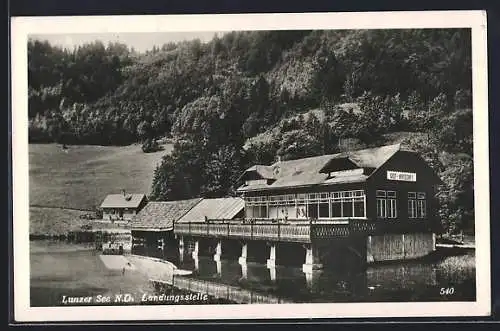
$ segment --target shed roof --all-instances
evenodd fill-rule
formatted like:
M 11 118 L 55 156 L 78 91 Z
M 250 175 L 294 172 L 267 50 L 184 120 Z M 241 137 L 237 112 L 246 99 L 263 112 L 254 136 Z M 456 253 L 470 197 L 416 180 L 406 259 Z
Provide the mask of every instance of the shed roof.
M 366 173 L 356 173 L 349 176 L 331 177 L 327 174 L 331 171 L 342 170 L 346 169 L 329 169 L 332 161 L 344 158 L 350 161 L 359 168 L 373 170 L 378 168 L 390 159 L 396 152 L 400 150 L 400 144 L 391 145 L 349 152 L 311 157 L 293 160 L 281 161 L 276 162 L 267 168 L 272 170 L 274 182 L 268 184 L 258 183 L 250 186 L 244 185 L 237 189 L 241 191 L 293 187 L 324 184 L 343 183 L 348 183 L 364 181 L 369 177 Z M 253 171 L 253 166 L 245 171 Z
M 165 201 L 157 202 L 159 201 L 150 202 L 135 216 L 131 224 L 132 229 L 162 229 L 169 230 L 173 228 L 173 223 L 176 222 L 202 200 L 201 198 L 192 199 L 175 201 Z
M 125 194 L 108 194 L 101 204 L 101 208 L 137 208 L 146 197 L 146 194 Z
M 233 218 L 244 209 L 244 199 L 237 197 L 229 197 L 225 198 L 220 198 L 204 199 L 197 204 L 193 208 L 177 221 L 177 223 L 197 222 L 204 221 L 205 217 L 212 220 L 228 220 Z

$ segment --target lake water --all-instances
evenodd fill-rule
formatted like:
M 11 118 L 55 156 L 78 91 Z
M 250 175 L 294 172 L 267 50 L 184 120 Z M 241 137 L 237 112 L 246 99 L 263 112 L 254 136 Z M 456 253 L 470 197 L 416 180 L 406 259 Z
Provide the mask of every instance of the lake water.
M 410 261 L 373 265 L 362 271 L 348 271 L 324 270 L 306 274 L 299 266 L 268 268 L 265 264 L 253 262 L 241 265 L 234 259 L 224 259 L 215 262 L 211 256 L 200 256 L 196 261 L 185 253 L 181 263 L 179 256 L 171 258 L 180 268 L 194 271 L 191 276 L 175 276 L 174 285 L 178 284 L 178 290 L 185 290 L 187 286 L 198 289 L 214 288 L 222 302 L 360 302 L 435 301 L 474 301 L 476 289 L 475 282 L 475 257 L 474 250 L 451 251 L 442 251 L 433 259 L 422 261 Z M 133 293 L 137 298 L 145 294 L 157 294 L 163 290 L 154 287 L 149 278 L 138 270 L 111 270 L 107 269 L 91 246 L 33 241 L 30 246 L 30 288 L 31 306 L 60 306 L 62 296 L 81 296 L 114 295 L 120 293 Z M 206 303 L 217 303 L 221 301 L 214 298 Z

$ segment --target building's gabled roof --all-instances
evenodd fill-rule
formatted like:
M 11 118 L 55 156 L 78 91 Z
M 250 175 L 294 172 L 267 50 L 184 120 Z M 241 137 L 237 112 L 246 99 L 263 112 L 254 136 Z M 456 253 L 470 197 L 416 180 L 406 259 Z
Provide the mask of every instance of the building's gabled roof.
M 174 201 L 165 201 L 157 202 L 159 201 L 150 202 L 133 218 L 130 228 L 139 230 L 142 229 L 171 230 L 173 227 L 173 223 L 177 221 L 188 212 L 203 199 L 197 198 L 193 199 Z
M 394 144 L 396 145 L 391 145 L 379 147 L 350 152 L 348 154 L 348 158 L 360 168 L 371 168 L 375 169 L 378 168 L 388 161 L 396 152 L 400 150 L 400 144 Z
M 229 197 L 225 198 L 220 198 L 204 199 L 197 204 L 176 222 L 177 223 L 200 222 L 205 221 L 205 218 L 211 220 L 228 220 L 232 219 L 240 213 L 244 208 L 244 199 L 237 197 Z
M 371 172 L 386 163 L 396 152 L 400 150 L 400 145 L 398 144 L 349 152 L 311 157 L 293 160 L 275 162 L 273 165 L 269 166 L 273 171 L 275 181 L 267 184 L 259 183 L 250 186 L 242 185 L 237 191 L 257 190 L 327 184 L 360 182 L 366 180 Z M 335 171 L 351 170 L 352 168 L 365 169 L 367 171 L 356 172 L 335 176 Z M 348 169 L 335 169 L 337 164 L 349 165 Z M 344 158 L 344 162 L 337 162 Z
M 247 171 L 245 171 L 240 177 L 240 179 L 244 177 L 247 174 L 254 172 L 261 178 L 264 179 L 274 179 L 274 177 L 273 170 L 271 166 L 261 165 L 255 165 L 245 170 Z
M 138 208 L 143 200 L 146 198 L 146 194 L 133 194 L 124 193 L 120 194 L 110 194 L 105 198 L 100 207 L 103 208 Z

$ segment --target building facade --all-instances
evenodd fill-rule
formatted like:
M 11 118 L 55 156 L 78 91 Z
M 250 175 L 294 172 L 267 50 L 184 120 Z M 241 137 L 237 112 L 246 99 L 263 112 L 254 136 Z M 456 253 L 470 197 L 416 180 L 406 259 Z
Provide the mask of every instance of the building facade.
M 243 267 L 250 260 L 266 263 L 271 272 L 276 270 L 276 264 L 300 263 L 307 278 L 312 276 L 314 270 L 329 266 L 337 268 L 359 267 L 371 262 L 420 258 L 435 251 L 435 234 L 440 230 L 440 221 L 437 215 L 438 204 L 435 197 L 437 186 L 442 183 L 430 166 L 417 153 L 402 149 L 400 145 L 391 145 L 369 149 L 293 160 L 279 161 L 271 165 L 256 165 L 249 168 L 240 176 L 237 190 L 241 198 L 202 199 L 182 215 L 171 222 L 176 247 L 183 257 L 184 247 L 196 263 L 198 254 L 211 254 L 219 267 L 221 257 L 236 258 Z M 139 233 L 136 227 L 133 232 Z
M 147 198 L 145 194 L 129 194 L 125 192 L 120 193 L 122 194 L 109 194 L 103 201 L 100 207 L 102 210 L 103 216 L 103 220 L 116 221 L 131 221 L 134 216 L 147 204 Z
M 245 201 L 245 215 L 247 219 L 290 224 L 314 223 L 319 224 L 343 224 L 365 229 L 367 257 L 368 261 L 421 257 L 434 250 L 436 232 L 440 223 L 436 213 L 438 207 L 435 195 L 437 186 L 442 182 L 430 167 L 417 153 L 402 149 L 399 144 L 344 153 L 284 161 L 279 161 L 269 166 L 257 165 L 246 170 L 240 179 L 243 183 L 238 189 Z M 389 247 L 400 247 L 388 253 Z
M 237 189 L 244 196 L 246 219 L 257 219 L 299 221 L 309 219 L 331 221 L 350 219 L 409 222 L 424 220 L 432 221 L 436 216 L 436 201 L 434 197 L 436 186 L 441 181 L 422 158 L 413 152 L 401 150 L 399 144 L 342 154 L 330 155 L 287 161 L 277 162 L 263 171 L 264 166 L 255 166 L 247 170 L 241 178 L 245 183 Z

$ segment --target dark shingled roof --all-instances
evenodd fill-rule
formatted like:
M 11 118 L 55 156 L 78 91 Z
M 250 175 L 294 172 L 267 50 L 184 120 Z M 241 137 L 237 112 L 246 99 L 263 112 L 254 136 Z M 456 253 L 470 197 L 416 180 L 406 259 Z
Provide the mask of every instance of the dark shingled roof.
M 140 203 L 146 198 L 145 194 L 127 194 L 129 193 L 123 194 L 109 194 L 104 200 L 101 205 L 101 208 L 135 208 L 139 207 Z
M 142 229 L 171 230 L 173 227 L 173 223 L 176 222 L 202 200 L 201 198 L 192 199 L 175 201 L 149 202 L 134 218 L 131 224 L 132 230 L 136 229 L 138 230 Z
M 267 179 L 273 179 L 274 177 L 273 171 L 272 167 L 263 165 L 255 165 L 246 170 L 246 172 L 249 172 L 254 171 L 259 174 L 262 178 Z
M 274 181 L 268 184 L 259 183 L 249 186 L 244 185 L 237 189 L 240 191 L 255 190 L 313 185 L 340 183 L 348 183 L 364 181 L 369 176 L 363 173 L 355 173 L 348 175 L 343 175 L 336 178 L 328 178 L 328 171 L 324 171 L 330 164 L 332 160 L 336 160 L 344 158 L 350 161 L 359 168 L 364 168 L 373 170 L 378 168 L 390 159 L 396 152 L 400 150 L 400 144 L 385 146 L 349 152 L 311 157 L 293 160 L 279 161 L 267 167 L 267 171 L 272 171 Z M 255 166 L 246 170 L 245 173 L 256 170 Z

